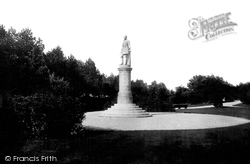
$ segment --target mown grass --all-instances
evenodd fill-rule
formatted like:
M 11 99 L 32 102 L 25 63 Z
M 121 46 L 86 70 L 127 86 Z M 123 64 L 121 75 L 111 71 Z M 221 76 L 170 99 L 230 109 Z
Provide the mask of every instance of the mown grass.
M 87 130 L 83 133 L 81 135 L 66 139 L 54 140 L 34 140 L 22 141 L 21 144 L 15 147 L 14 155 L 23 156 L 56 156 L 58 161 L 53 163 L 171 163 L 242 163 L 250 163 L 250 124 L 244 124 L 244 125 L 222 128 L 195 130 L 183 130 L 161 131 L 129 131 L 125 132 L 121 131 L 113 131 Z M 250 119 L 250 108 L 216 108 L 180 110 L 182 112 L 187 112 L 209 114 L 218 114 L 242 117 Z
M 188 104 L 188 107 L 197 107 L 204 106 L 213 105 L 213 103 L 201 103 L 199 104 Z

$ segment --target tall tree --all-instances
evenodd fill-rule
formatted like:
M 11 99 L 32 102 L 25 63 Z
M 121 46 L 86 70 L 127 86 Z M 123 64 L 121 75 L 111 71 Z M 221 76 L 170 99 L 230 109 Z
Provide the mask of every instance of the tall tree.
M 2 90 L 11 90 L 17 93 L 23 93 L 27 94 L 42 87 L 48 84 L 48 74 L 43 54 L 44 46 L 40 38 L 36 39 L 33 35 L 32 31 L 29 29 L 23 29 L 21 32 L 17 33 L 15 29 L 11 28 L 7 31 L 5 30 L 4 26 L 0 26 L 0 33 L 1 37 L 0 46 L 0 66 L 2 77 L 1 84 Z
M 208 76 L 204 76 L 200 75 L 199 76 L 195 76 L 191 79 L 189 81 L 188 85 L 187 85 L 191 92 L 191 94 L 195 95 L 198 97 L 200 97 L 202 102 L 210 102 L 214 103 L 214 106 L 217 107 L 221 107 L 223 102 L 223 99 L 228 96 L 231 92 L 231 88 L 233 88 L 233 86 L 227 82 L 222 79 L 224 78 L 217 76 L 212 75 Z
M 166 87 L 164 83 L 159 83 L 159 84 L 155 81 L 154 80 L 148 88 L 148 92 L 149 94 L 147 103 L 148 111 L 164 111 L 168 110 L 167 107 L 167 103 L 168 99 L 170 96 L 170 92 Z
M 85 80 L 88 86 L 86 89 L 86 92 L 93 95 L 98 96 L 101 94 L 102 83 L 102 79 L 103 79 L 101 74 L 100 73 L 100 72 L 96 67 L 94 62 L 90 57 L 85 63 L 82 68 L 81 72 L 85 78 Z
M 57 48 L 51 49 L 53 50 L 47 52 L 45 56 L 46 62 L 47 65 L 51 73 L 53 73 L 53 72 L 57 75 L 61 77 L 65 76 L 66 74 L 65 75 L 66 67 L 66 58 L 63 52 L 61 47 L 59 46 L 55 47 Z

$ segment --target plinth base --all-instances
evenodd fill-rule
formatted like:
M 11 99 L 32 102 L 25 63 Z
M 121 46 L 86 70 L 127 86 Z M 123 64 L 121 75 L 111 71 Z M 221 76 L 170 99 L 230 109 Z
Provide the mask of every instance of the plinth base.
M 107 117 L 124 118 L 140 118 L 147 117 L 151 117 L 153 116 L 148 113 L 149 112 L 145 112 L 145 110 L 143 110 L 138 106 L 134 104 L 116 104 L 110 108 L 109 109 L 104 111 L 99 115 L 97 116 L 102 117 Z

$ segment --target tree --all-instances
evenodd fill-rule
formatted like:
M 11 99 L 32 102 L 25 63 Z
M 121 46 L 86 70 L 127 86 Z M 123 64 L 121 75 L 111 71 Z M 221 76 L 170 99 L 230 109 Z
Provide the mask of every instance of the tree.
M 246 104 L 250 104 L 250 82 L 244 84 L 242 83 L 237 86 L 238 93 L 238 96 L 242 103 Z
M 168 107 L 167 103 L 170 96 L 170 92 L 166 87 L 164 83 L 159 83 L 158 85 L 156 81 L 153 81 L 148 87 L 148 97 L 146 107 L 147 105 L 147 111 L 151 111 L 156 112 L 170 110 L 170 109 L 166 107 Z
M 18 32 L 14 29 L 5 30 L 4 26 L 0 26 L 0 95 L 4 95 L 4 99 L 3 108 L 1 113 L 7 114 L 5 120 L 16 120 L 18 129 L 25 137 L 62 136 L 69 135 L 71 130 L 75 123 L 81 123 L 84 116 L 85 106 L 80 102 L 78 97 L 71 96 L 70 92 L 73 89 L 70 83 L 66 78 L 66 59 L 60 47 L 54 49 L 46 54 L 44 54 L 44 46 L 40 38 L 35 38 L 30 29 L 24 29 L 20 32 Z M 78 65 L 75 66 L 77 67 L 69 66 L 69 68 L 74 68 L 79 75 Z M 4 124 L 7 130 L 13 127 L 8 125 Z M 4 123 L 3 119 L 0 123 Z M 69 63 L 75 63 L 70 61 Z
M 81 69 L 82 76 L 84 76 L 86 83 L 88 87 L 86 88 L 86 92 L 87 94 L 91 94 L 97 96 L 99 96 L 101 94 L 102 82 L 102 75 L 101 75 L 99 70 L 97 69 L 93 60 L 89 58 L 84 64 Z
M 57 75 L 61 77 L 65 76 L 66 74 L 65 75 L 66 69 L 66 58 L 63 52 L 61 47 L 59 46 L 55 47 L 57 48 L 52 49 L 52 50 L 47 52 L 45 56 L 46 64 L 51 73 L 53 73 L 53 72 Z
M 226 96 L 227 98 L 230 93 L 231 95 L 231 90 L 233 87 L 232 85 L 225 81 L 224 81 L 222 77 L 215 76 L 213 75 L 209 76 L 205 76 L 199 75 L 200 76 L 195 76 L 191 79 L 189 80 L 188 87 L 192 96 L 194 97 L 198 97 L 200 100 L 199 104 L 201 102 L 205 103 L 210 102 L 212 102 L 213 103 L 215 107 L 221 107 L 223 104 L 223 100 Z
M 177 88 L 176 86 L 176 90 L 173 95 L 171 99 L 172 101 L 172 103 L 177 104 L 188 103 L 189 97 L 189 93 L 190 93 L 188 89 L 188 88 L 182 86 L 178 86 Z
M 117 74 L 115 77 L 115 75 L 111 73 L 107 78 L 104 74 L 102 75 L 103 79 L 102 82 L 103 80 L 103 95 L 110 97 L 112 99 L 116 98 L 117 96 L 117 94 L 119 90 L 119 77 Z
M 78 97 L 84 94 L 87 87 L 86 83 L 85 76 L 81 74 L 82 72 L 82 70 L 80 68 L 80 62 L 82 61 L 78 61 L 73 55 L 71 55 L 67 58 L 66 62 L 65 75 L 65 80 L 69 81 L 70 85 L 71 89 L 72 88 L 71 92 L 74 96 Z
M 48 84 L 48 75 L 49 75 L 47 71 L 43 54 L 44 46 L 40 38 L 36 39 L 33 35 L 31 29 L 23 29 L 21 32 L 17 33 L 16 30 L 12 28 L 7 31 L 5 30 L 4 26 L 0 26 L 0 33 L 1 37 L 0 46 L 0 67 L 1 77 L 0 90 L 6 91 L 7 90 L 11 90 L 15 92 L 15 93 L 19 93 L 28 94 L 35 91 L 47 86 Z
M 53 73 L 49 76 L 50 80 L 50 91 L 55 95 L 61 96 L 62 95 L 67 95 L 70 89 L 69 84 L 69 82 L 64 80 L 63 76 L 62 78 L 55 76 L 55 73 Z
M 137 80 L 134 82 L 133 80 L 131 83 L 131 87 L 133 99 L 133 102 L 140 106 L 140 107 L 145 108 L 146 108 L 147 103 L 149 94 L 148 92 L 148 88 L 147 83 L 144 83 L 143 80 Z

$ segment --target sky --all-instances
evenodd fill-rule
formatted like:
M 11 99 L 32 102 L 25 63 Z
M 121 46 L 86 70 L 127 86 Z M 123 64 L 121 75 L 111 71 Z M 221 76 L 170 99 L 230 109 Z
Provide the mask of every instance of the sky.
M 124 35 L 127 35 L 131 45 L 131 67 L 133 68 L 131 76 L 132 80 L 140 79 L 150 85 L 152 81 L 163 82 L 168 89 L 174 89 L 178 86 L 186 86 L 190 79 L 196 75 L 212 75 L 223 77 L 224 80 L 234 85 L 241 83 L 250 82 L 250 69 L 248 69 L 250 49 L 249 43 L 250 33 L 250 23 L 249 19 L 250 11 L 248 6 L 247 0 L 238 1 L 234 0 L 222 0 L 218 1 L 214 0 L 205 1 L 191 0 L 187 1 L 183 0 L 170 1 L 164 0 L 85 0 L 1 0 L 0 23 L 4 25 L 6 29 L 12 27 L 18 31 L 27 28 L 31 29 L 34 36 L 42 39 L 45 46 L 45 52 L 49 51 L 55 47 L 60 46 L 67 57 L 71 54 L 76 58 L 85 62 L 89 57 L 93 60 L 101 73 L 118 75 L 118 69 L 120 62 L 120 53 Z M 191 29 L 188 24 L 190 19 L 200 17 L 207 19 L 227 12 L 231 12 L 230 20 L 238 25 L 234 27 L 234 32 L 230 34 L 222 36 L 210 41 L 203 39 L 192 40 L 188 37 L 188 33 Z

